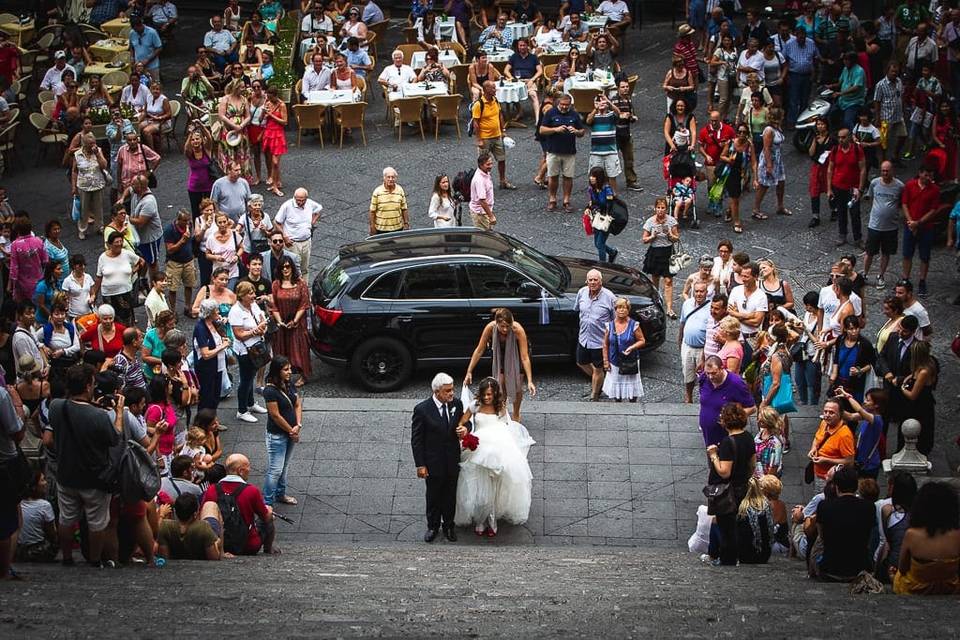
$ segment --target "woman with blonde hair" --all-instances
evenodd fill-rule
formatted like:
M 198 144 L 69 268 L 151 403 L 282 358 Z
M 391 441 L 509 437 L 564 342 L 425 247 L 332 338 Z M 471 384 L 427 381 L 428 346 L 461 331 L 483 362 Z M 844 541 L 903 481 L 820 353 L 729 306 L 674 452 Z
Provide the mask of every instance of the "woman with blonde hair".
M 725 370 L 739 374 L 744 353 L 742 345 L 739 340 L 741 328 L 739 320 L 731 316 L 726 316 L 720 321 L 717 335 L 722 337 L 723 342 L 717 355 L 723 363 Z
M 783 446 L 781 439 L 783 420 L 777 411 L 769 406 L 761 406 L 757 414 L 758 432 L 754 439 L 757 459 L 755 477 L 759 478 L 766 475 L 774 476 L 779 479 L 782 474 L 782 460 Z
M 748 481 L 746 495 L 740 504 L 737 515 L 738 541 L 738 559 L 741 564 L 764 564 L 768 561 L 771 554 L 774 535 L 774 519 L 770 504 L 762 492 L 759 480 L 752 476 Z
M 504 398 L 512 398 L 513 402 L 512 420 L 520 422 L 520 411 L 523 395 L 522 378 L 520 377 L 521 363 L 527 382 L 527 390 L 533 397 L 536 393 L 536 387 L 533 382 L 532 371 L 526 332 L 520 323 L 515 321 L 511 311 L 505 308 L 499 308 L 494 311 L 494 319 L 485 326 L 478 343 L 472 355 L 464 377 L 464 384 L 469 385 L 472 381 L 472 373 L 484 351 L 489 345 L 492 355 L 493 375 L 505 392 Z
M 774 527 L 774 542 L 772 546 L 772 551 L 777 554 L 788 555 L 790 551 L 790 524 L 786 505 L 780 498 L 783 486 L 781 481 L 778 477 L 771 475 L 763 475 L 759 480 L 761 492 L 768 502 L 773 515 Z
M 241 168 L 241 177 L 250 178 L 251 174 L 251 166 L 249 144 L 246 129 L 251 120 L 249 104 L 244 94 L 245 84 L 240 80 L 232 80 L 224 87 L 224 95 L 220 100 L 218 108 L 219 140 L 218 158 L 221 167 L 225 169 L 233 162 L 239 163 Z
M 760 270 L 758 286 L 766 296 L 768 301 L 768 309 L 772 310 L 782 306 L 793 313 L 795 306 L 794 295 L 790 283 L 786 280 L 780 278 L 779 271 L 772 259 L 764 258 L 757 261 Z
M 602 347 L 604 368 L 607 373 L 604 379 L 602 391 L 619 403 L 625 398 L 634 403 L 645 394 L 641 380 L 637 353 L 646 343 L 642 328 L 630 315 L 630 301 L 622 296 L 614 302 L 615 315 L 614 320 L 607 323 L 604 329 L 604 341 Z

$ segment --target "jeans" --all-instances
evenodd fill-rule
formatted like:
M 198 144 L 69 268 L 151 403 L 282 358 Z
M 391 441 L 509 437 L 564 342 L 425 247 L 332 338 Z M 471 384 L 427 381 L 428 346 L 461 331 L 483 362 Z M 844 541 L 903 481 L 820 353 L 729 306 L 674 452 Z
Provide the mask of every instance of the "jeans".
M 604 262 L 608 261 L 608 255 L 611 262 L 617 253 L 616 249 L 607 245 L 606 242 L 610 232 L 595 230 L 593 232 L 595 248 L 597 248 L 600 262 Z
M 852 105 L 844 108 L 840 107 L 838 103 L 835 103 L 831 108 L 831 112 L 836 112 L 838 111 L 842 113 L 842 127 L 848 129 L 852 134 L 852 132 L 858 121 L 859 112 L 863 107 L 863 105 Z
M 201 216 L 199 204 L 203 198 L 209 197 L 210 193 L 209 191 L 200 192 L 188 191 L 188 195 L 191 206 L 191 210 L 194 222 Z
M 812 77 L 810 73 L 804 73 L 788 72 L 788 95 L 786 123 L 792 125 L 796 123 L 800 113 L 805 106 L 809 98 L 811 89 Z
M 840 238 L 846 238 L 848 230 L 848 215 L 854 241 L 860 241 L 862 236 L 860 205 L 859 199 L 850 206 L 849 205 L 853 194 L 851 190 L 833 188 L 830 205 L 838 218 L 838 234 Z
M 794 364 L 794 368 L 793 381 L 798 391 L 800 404 L 818 405 L 821 391 L 821 366 L 812 360 L 804 360 Z
M 266 432 L 267 467 L 264 477 L 263 495 L 264 501 L 268 506 L 272 506 L 275 500 L 286 495 L 286 483 L 289 464 L 294 448 L 294 444 L 286 434 L 277 434 Z
M 214 366 L 203 366 L 195 367 L 195 372 L 198 379 L 200 394 L 197 409 L 201 409 L 208 408 L 216 410 L 220 401 L 221 391 L 222 372 L 216 369 L 214 358 Z
M 254 366 L 248 354 L 237 355 L 239 367 L 239 381 L 237 391 L 237 404 L 239 413 L 244 413 L 255 403 L 254 394 L 254 382 L 257 369 Z
M 222 73 L 227 63 L 233 64 L 239 61 L 239 54 L 235 51 L 226 55 L 214 54 L 210 56 L 211 60 L 219 71 Z

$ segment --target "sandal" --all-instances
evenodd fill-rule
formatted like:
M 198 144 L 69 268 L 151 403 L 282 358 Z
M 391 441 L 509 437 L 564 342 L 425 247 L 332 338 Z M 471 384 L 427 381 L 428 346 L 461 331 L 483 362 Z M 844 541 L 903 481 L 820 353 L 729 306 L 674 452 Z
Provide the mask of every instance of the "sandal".
M 509 182 L 504 182 L 500 183 L 500 189 L 503 190 L 516 190 L 517 188 L 516 186 Z
M 543 190 L 547 189 L 547 185 L 537 178 L 533 178 L 533 182 L 539 189 Z
M 563 205 L 563 211 L 569 213 L 573 211 L 573 210 L 569 202 L 564 202 Z
M 743 230 L 742 226 L 739 224 L 735 224 L 733 227 L 733 231 L 738 234 L 742 234 Z
M 666 312 L 666 314 L 670 319 L 675 320 L 677 319 L 677 315 L 674 311 L 670 310 Z
M 756 220 L 765 220 L 769 219 L 769 216 L 758 211 L 754 211 L 751 215 L 752 218 Z
M 557 210 L 557 202 L 555 201 L 550 201 L 548 204 L 547 211 L 552 212 L 558 211 Z
M 776 212 L 777 215 L 787 216 L 791 216 L 793 215 L 791 211 L 785 208 L 779 208 Z
M 273 188 L 269 189 L 272 193 L 279 197 L 284 197 L 284 193 L 281 191 L 276 187 L 271 187 Z
M 183 309 L 183 314 L 185 318 L 193 319 L 197 319 L 198 318 L 198 314 L 191 313 L 193 312 L 186 309 Z

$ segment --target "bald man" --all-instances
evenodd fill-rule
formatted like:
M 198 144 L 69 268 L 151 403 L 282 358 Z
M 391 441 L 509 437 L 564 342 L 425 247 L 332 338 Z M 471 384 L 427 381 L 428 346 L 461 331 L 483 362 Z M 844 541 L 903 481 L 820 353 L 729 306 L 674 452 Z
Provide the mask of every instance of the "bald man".
M 591 377 L 591 385 L 590 400 L 599 401 L 605 373 L 602 350 L 605 325 L 614 319 L 616 296 L 603 285 L 601 272 L 592 268 L 586 275 L 586 284 L 578 291 L 575 306 L 579 314 L 579 330 L 576 360 L 582 371 Z
M 274 220 L 283 234 L 285 246 L 298 257 L 301 272 L 305 277 L 309 272 L 309 264 L 313 231 L 320 219 L 322 208 L 320 204 L 308 197 L 308 191 L 304 188 L 297 188 L 294 193 L 294 197 L 283 204 L 278 211 Z
M 209 486 L 204 494 L 203 503 L 214 502 L 218 504 L 224 521 L 224 551 L 237 555 L 256 555 L 262 547 L 264 554 L 279 554 L 280 550 L 274 546 L 275 533 L 273 509 L 265 504 L 259 488 L 247 482 L 250 469 L 249 459 L 241 454 L 232 454 L 226 458 L 225 467 L 228 475 L 216 484 Z M 232 539 L 232 533 L 229 529 L 229 516 L 234 504 L 247 528 L 246 540 L 238 543 Z

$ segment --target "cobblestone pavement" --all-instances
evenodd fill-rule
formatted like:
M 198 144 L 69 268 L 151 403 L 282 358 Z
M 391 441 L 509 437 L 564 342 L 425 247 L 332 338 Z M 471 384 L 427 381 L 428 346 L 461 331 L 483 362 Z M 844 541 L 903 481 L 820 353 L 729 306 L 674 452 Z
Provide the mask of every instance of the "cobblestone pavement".
M 37 565 L 29 568 L 28 581 L 0 587 L 0 634 L 7 638 L 52 640 L 135 636 L 145 638 L 273 637 L 278 638 L 547 638 L 570 637 L 609 638 L 836 638 L 852 632 L 871 638 L 956 638 L 959 632 L 954 598 L 849 595 L 846 585 L 815 583 L 806 579 L 798 562 L 776 559 L 770 565 L 720 569 L 701 565 L 691 554 L 650 550 L 599 550 L 587 548 L 516 548 L 499 541 L 480 546 L 391 544 L 337 545 L 285 547 L 282 557 L 238 559 L 223 563 L 171 562 L 163 569 L 132 568 L 112 571 Z
M 548 401 L 530 405 L 522 420 L 536 443 L 528 454 L 534 478 L 529 522 L 521 526 L 502 525 L 498 538 L 515 544 L 578 544 L 681 548 L 695 528 L 697 506 L 705 502 L 701 491 L 706 478 L 704 447 L 695 406 L 652 403 L 592 405 L 585 403 Z M 308 398 L 305 402 L 304 430 L 288 471 L 288 494 L 298 498 L 298 506 L 277 505 L 278 511 L 292 518 L 296 524 L 278 523 L 281 539 L 315 543 L 419 541 L 425 529 L 423 481 L 416 478 L 410 445 L 410 418 L 415 400 Z M 811 413 L 791 419 L 791 434 L 796 450 L 784 458 L 783 499 L 790 504 L 805 503 L 812 495 L 811 486 L 802 484 L 805 451 L 817 424 Z M 260 483 L 267 463 L 262 425 L 235 423 L 223 436 L 225 450 L 247 453 L 252 463 L 251 481 Z M 466 529 L 461 536 L 469 545 L 475 536 Z
M 304 138 L 299 149 L 291 137 L 290 153 L 282 159 L 286 194 L 303 184 L 324 207 L 324 217 L 314 238 L 312 273 L 317 274 L 342 244 L 366 236 L 368 195 L 380 181 L 383 166 L 395 165 L 409 197 L 413 226 L 428 226 L 427 207 L 434 176 L 443 172 L 451 175 L 474 165 L 474 150 L 469 140 L 458 141 L 451 126 L 444 127 L 438 142 L 408 135 L 398 144 L 393 126 L 385 121 L 381 97 L 373 97 L 367 116 L 367 148 L 356 139 L 346 142 L 342 151 L 329 143 L 322 151 L 316 138 Z M 739 237 L 721 223 L 709 218 L 700 230 L 683 232 L 686 249 L 692 256 L 713 252 L 719 238 L 730 238 L 753 258 L 772 256 L 800 299 L 803 293 L 823 285 L 829 263 L 851 248 L 834 249 L 835 230 L 831 224 L 808 230 L 809 205 L 806 190 L 808 160 L 786 145 L 787 205 L 795 214 L 791 217 L 774 216 L 762 223 L 745 218 L 745 233 Z M 621 250 L 619 261 L 638 267 L 645 251 L 640 241 L 640 218 L 649 212 L 654 196 L 664 188 L 661 170 L 664 98 L 659 84 L 668 65 L 673 36 L 668 23 L 653 23 L 629 32 L 622 61 L 628 72 L 640 73 L 634 101 L 640 121 L 634 126 L 637 171 L 645 193 L 624 192 L 634 220 L 615 243 Z M 498 228 L 554 255 L 594 256 L 592 241 L 584 236 L 578 214 L 546 213 L 546 194 L 531 183 L 540 150 L 529 129 L 509 129 L 518 144 L 508 156 L 508 177 L 521 188 L 513 192 L 496 191 Z M 925 300 L 936 328 L 934 348 L 944 368 L 937 393 L 938 408 L 937 447 L 933 457 L 938 473 L 947 473 L 947 459 L 957 466 L 957 449 L 952 443 L 959 430 L 953 417 L 960 406 L 956 360 L 947 347 L 960 322 L 951 301 L 957 291 L 953 257 L 941 248 L 935 251 L 929 280 L 931 295 Z M 9 173 L 3 180 L 15 204 L 31 211 L 40 223 L 57 216 L 67 221 L 68 188 L 62 171 L 48 158 L 32 168 L 37 151 L 33 134 L 22 130 L 17 151 L 30 168 Z M 642 362 L 647 402 L 677 402 L 682 396 L 677 346 L 670 340 Z M 587 383 L 573 365 L 535 366 L 538 401 L 579 399 L 586 391 Z M 185 190 L 186 166 L 180 153 L 171 148 L 157 172 L 160 184 L 157 192 L 165 221 L 171 218 L 177 208 L 188 205 Z M 171 97 L 204 27 L 201 17 L 185 15 L 175 52 L 163 57 L 163 75 Z M 341 371 L 316 362 L 314 382 L 304 389 L 309 396 L 361 397 L 370 395 Z M 575 201 L 585 199 L 588 139 L 579 141 Z M 424 370 L 406 387 L 384 397 L 419 398 L 434 372 Z M 874 336 L 881 320 L 879 303 L 882 293 L 869 289 L 867 336 Z M 78 242 L 73 228 L 65 230 L 64 239 L 71 248 L 82 246 L 89 260 L 96 260 L 96 241 Z M 275 211 L 282 201 L 260 187 L 269 213 Z M 396 20 L 386 38 L 391 45 L 401 38 Z M 891 283 L 899 272 L 896 260 L 887 280 Z M 382 46 L 380 68 L 390 47 Z M 701 211 L 705 210 L 705 195 L 700 189 Z M 670 321 L 668 333 L 676 331 L 677 321 Z M 772 193 L 764 209 L 772 213 Z M 702 105 L 697 115 L 705 119 Z

